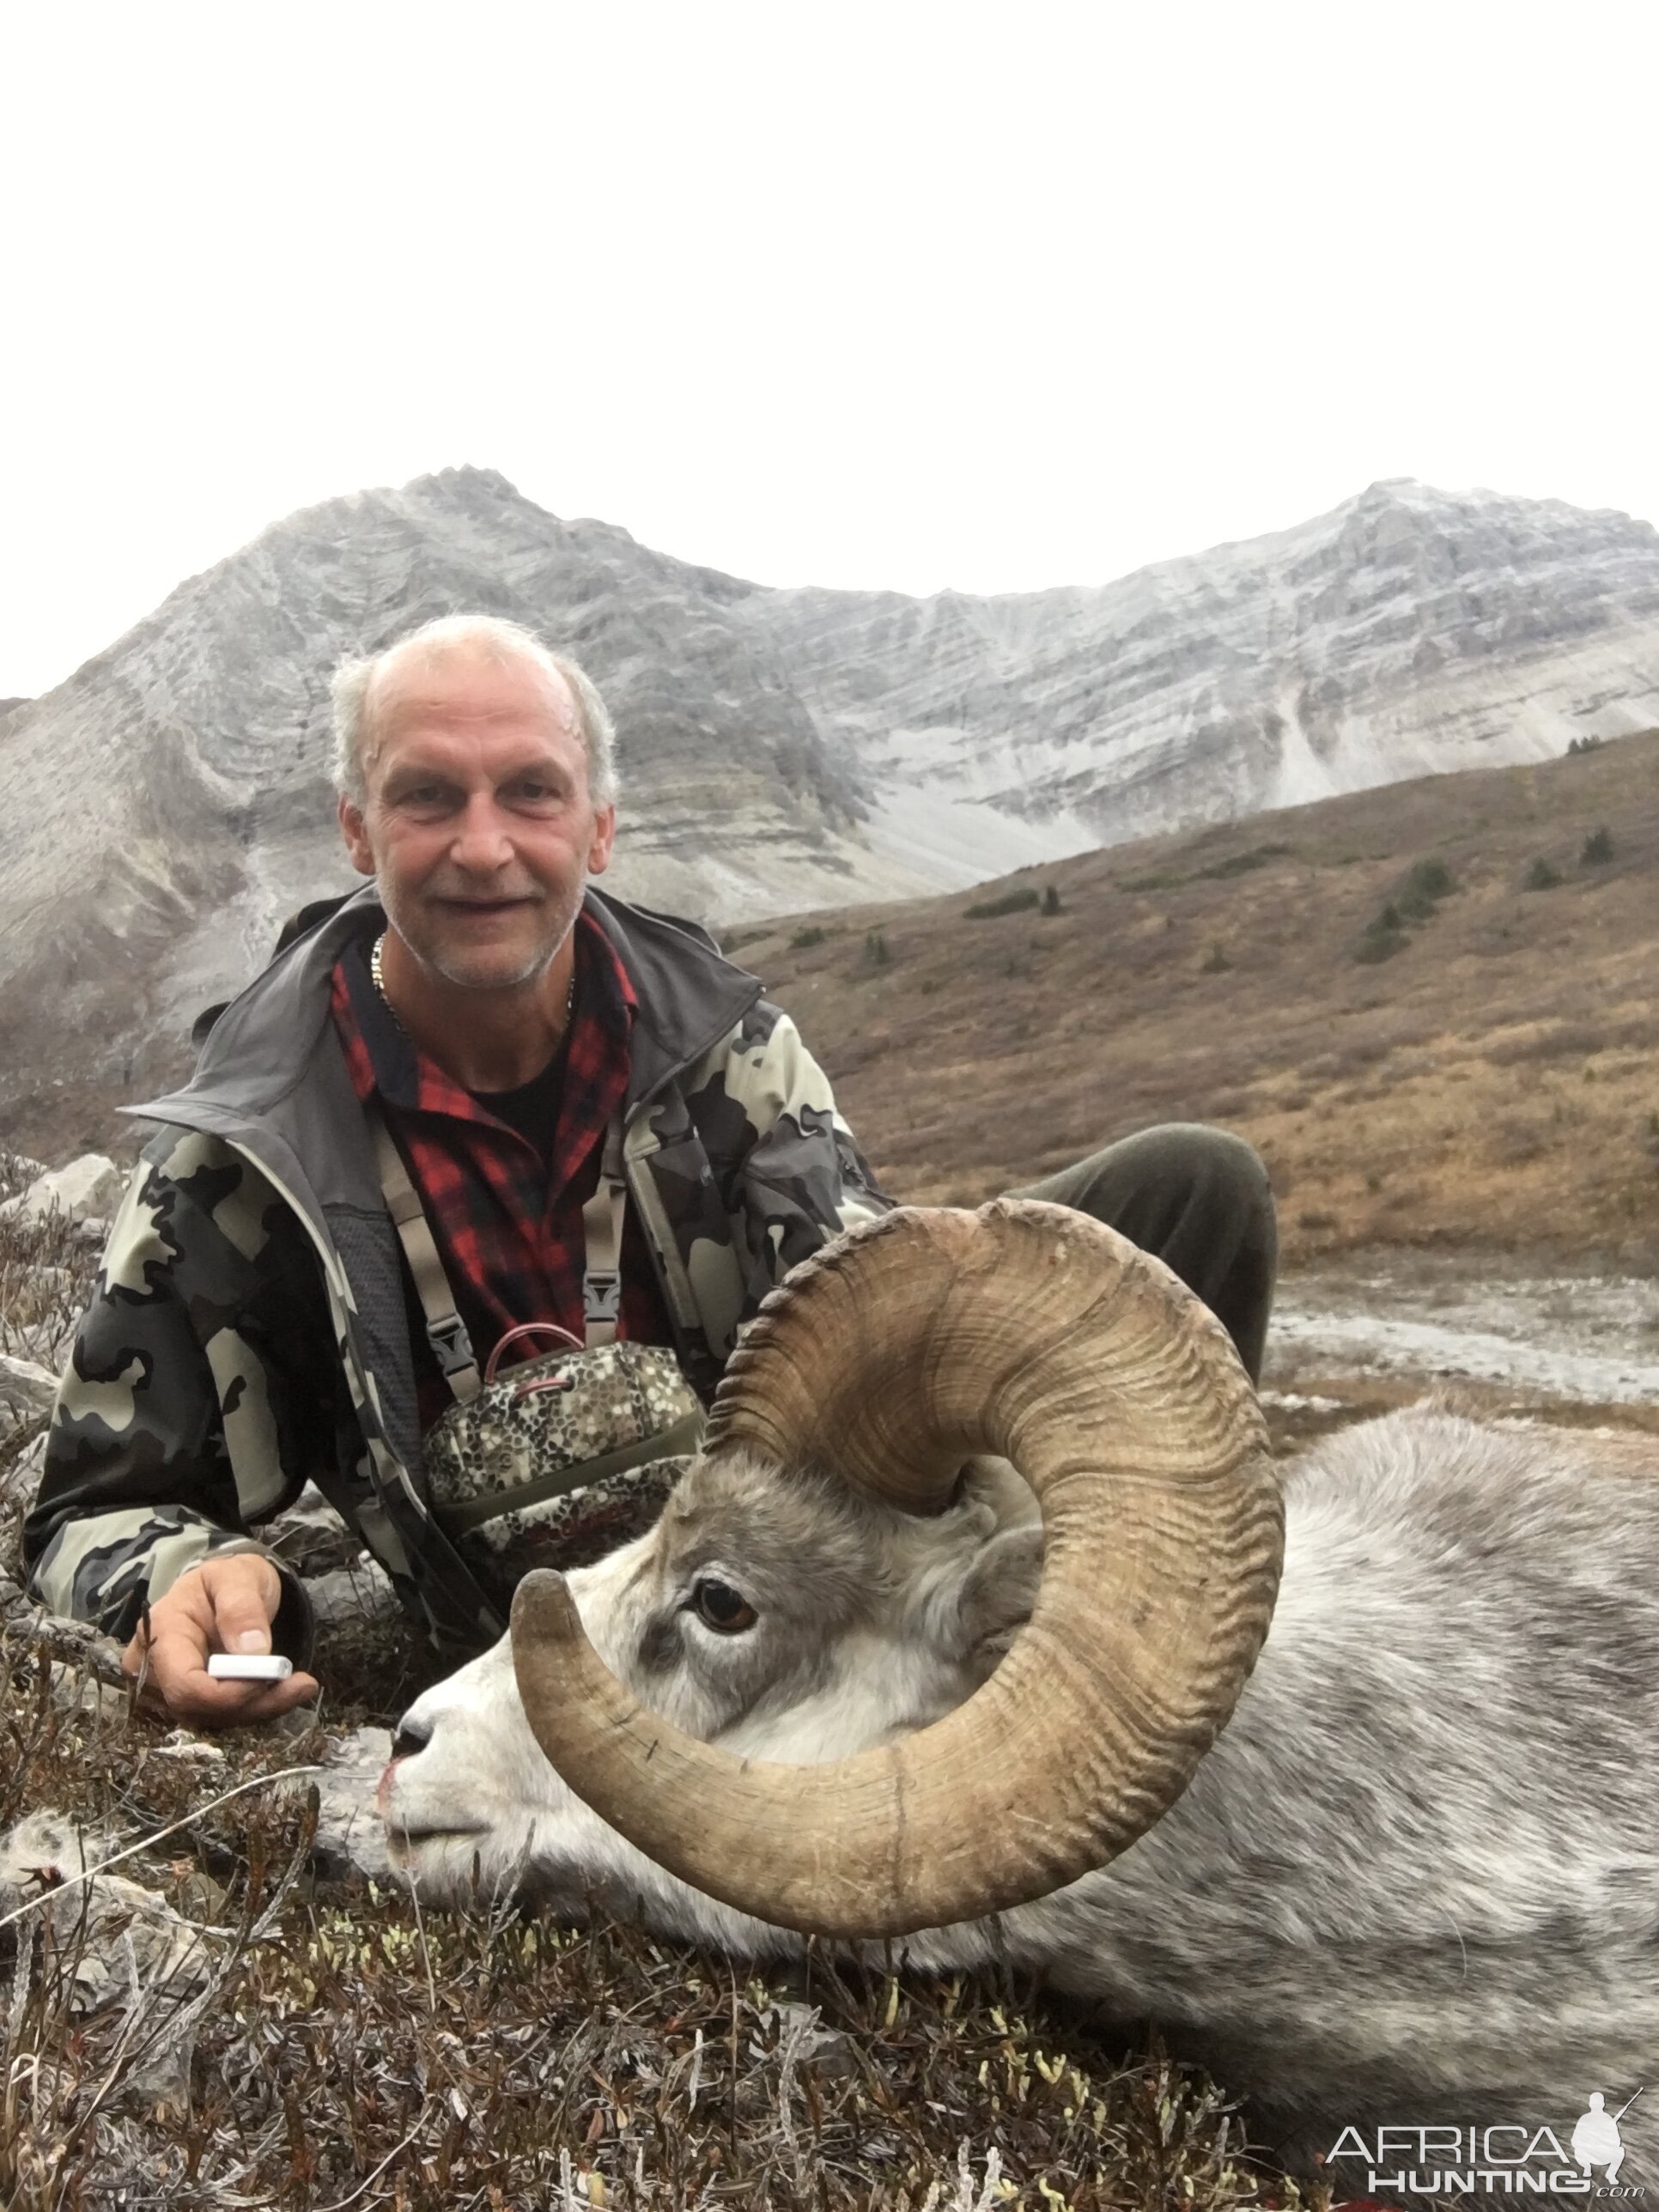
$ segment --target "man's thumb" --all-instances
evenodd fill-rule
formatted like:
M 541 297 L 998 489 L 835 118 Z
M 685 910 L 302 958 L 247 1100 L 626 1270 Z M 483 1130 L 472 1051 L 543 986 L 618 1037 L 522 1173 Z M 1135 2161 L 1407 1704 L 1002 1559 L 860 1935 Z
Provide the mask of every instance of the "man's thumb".
M 216 1623 L 221 1641 L 227 1652 L 267 1654 L 270 1648 L 270 1620 L 280 1590 L 276 1575 L 262 1561 L 250 1563 L 257 1571 L 251 1572 L 238 1561 L 239 1572 L 224 1574 L 214 1593 Z

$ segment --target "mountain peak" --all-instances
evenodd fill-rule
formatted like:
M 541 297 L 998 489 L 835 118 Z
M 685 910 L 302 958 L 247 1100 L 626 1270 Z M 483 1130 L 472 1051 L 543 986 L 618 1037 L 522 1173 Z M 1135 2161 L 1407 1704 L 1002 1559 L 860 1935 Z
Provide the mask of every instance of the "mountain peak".
M 9 809 L 0 828 L 0 1105 L 30 1066 L 106 1088 L 134 1056 L 178 1051 L 199 1004 L 240 988 L 290 911 L 348 883 L 329 781 L 328 671 L 434 616 L 475 607 L 514 618 L 573 651 L 599 684 L 619 729 L 628 797 L 614 878 L 625 897 L 719 921 L 968 883 L 1147 831 L 1239 816 L 1428 771 L 1554 757 L 1576 736 L 1614 736 L 1659 722 L 1659 543 L 1647 526 L 1563 504 L 1385 479 L 1296 529 L 1194 555 L 1107 585 L 985 597 L 769 591 L 636 545 L 613 524 L 554 518 L 495 470 L 465 465 L 353 494 L 293 515 L 195 579 L 51 695 L 0 715 Z
M 423 474 L 400 488 L 404 497 L 436 496 L 449 503 L 470 508 L 507 503 L 532 507 L 536 504 L 525 497 L 509 479 L 495 469 L 461 463 Z
M 1431 498 L 1445 496 L 1411 476 L 1376 479 L 1357 495 L 1356 504 L 1397 502 L 1408 496 L 1420 498 L 1425 495 Z

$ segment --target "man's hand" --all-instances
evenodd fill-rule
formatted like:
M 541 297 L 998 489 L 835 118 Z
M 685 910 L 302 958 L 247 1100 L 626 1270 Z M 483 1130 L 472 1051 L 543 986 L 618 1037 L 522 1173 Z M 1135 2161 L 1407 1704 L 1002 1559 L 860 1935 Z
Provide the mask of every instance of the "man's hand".
M 270 1653 L 271 1627 L 282 1595 L 281 1577 L 270 1560 L 253 1553 L 210 1559 L 185 1572 L 149 1612 L 148 1645 L 142 1626 L 123 1653 L 123 1669 L 136 1677 L 148 1662 L 144 1690 L 180 1723 L 200 1728 L 238 1726 L 265 1721 L 317 1696 L 319 1686 L 314 1676 L 298 1672 L 277 1684 L 216 1680 L 206 1672 L 210 1653 Z

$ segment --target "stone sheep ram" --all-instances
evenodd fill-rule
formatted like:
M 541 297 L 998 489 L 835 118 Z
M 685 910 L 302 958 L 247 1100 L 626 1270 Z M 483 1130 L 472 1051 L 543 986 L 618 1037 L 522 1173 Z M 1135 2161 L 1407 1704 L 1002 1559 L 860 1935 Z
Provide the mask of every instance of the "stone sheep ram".
M 1659 2063 L 1659 1487 L 1647 1440 L 1474 1424 L 1419 1408 L 1345 1431 L 1276 1470 L 1254 1395 L 1221 1328 L 1162 1266 L 1077 1213 L 1003 1200 L 977 1213 L 902 1210 L 828 1248 L 769 1300 L 731 1362 L 703 1445 L 653 1530 L 592 1567 L 521 1584 L 510 1638 L 420 1698 L 405 1717 L 379 1801 L 398 1855 L 430 1899 L 520 1881 L 573 1915 L 597 1899 L 667 1932 L 754 1956 L 799 1949 L 803 1930 L 859 1942 L 899 1936 L 919 1967 L 1032 1969 L 1115 2028 L 1157 2024 L 1305 2151 L 1362 2118 L 1565 2123 L 1592 2090 L 1623 2101 Z

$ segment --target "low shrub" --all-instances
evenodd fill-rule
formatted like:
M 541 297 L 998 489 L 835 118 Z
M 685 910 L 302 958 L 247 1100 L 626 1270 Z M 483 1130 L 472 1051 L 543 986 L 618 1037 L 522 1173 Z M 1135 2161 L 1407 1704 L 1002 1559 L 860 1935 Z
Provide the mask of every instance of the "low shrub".
M 1118 887 L 1128 892 L 1145 893 L 1172 889 L 1202 881 L 1231 879 L 1262 867 L 1274 859 L 1292 854 L 1293 847 L 1285 842 L 1269 842 L 1229 856 L 1183 874 L 1168 871 L 1158 871 L 1137 877 L 1119 879 Z
M 1273 859 L 1290 854 L 1293 848 L 1287 843 L 1273 842 L 1250 848 L 1194 871 L 1188 880 L 1230 879 L 1264 866 Z
M 1586 838 L 1580 855 L 1581 864 L 1589 866 L 1605 865 L 1613 858 L 1614 848 L 1609 828 L 1603 824 L 1592 831 Z
M 1404 949 L 1409 941 L 1400 905 L 1390 900 L 1366 926 L 1352 955 L 1355 962 L 1375 964 L 1389 958 Z
M 890 964 L 891 957 L 883 929 L 878 928 L 867 933 L 865 942 L 864 955 L 866 964 L 872 967 L 884 967 Z
M 1459 886 L 1443 860 L 1431 858 L 1414 862 L 1401 881 L 1397 896 L 1408 898 L 1431 911 L 1438 902 L 1455 892 Z
M 1024 886 L 1009 891 L 994 899 L 969 905 L 964 910 L 964 918 L 975 919 L 999 918 L 1039 907 L 1039 895 L 1035 887 Z
M 1528 891 L 1540 891 L 1559 886 L 1563 880 L 1561 875 L 1546 857 L 1537 856 L 1530 864 L 1523 879 L 1522 889 Z
M 1407 925 L 1425 923 L 1436 915 L 1439 902 L 1455 892 L 1459 887 L 1444 861 L 1433 858 L 1415 861 L 1400 879 L 1388 902 L 1366 927 L 1352 956 L 1363 964 L 1384 961 L 1404 949 L 1409 939 Z
M 1403 930 L 1391 933 L 1378 932 L 1374 923 L 1366 931 L 1353 949 L 1352 957 L 1356 963 L 1362 964 L 1375 964 L 1387 960 L 1405 949 L 1410 940 Z
M 1454 893 L 1459 888 L 1444 862 L 1436 858 L 1415 861 L 1399 882 L 1393 895 L 1393 902 L 1403 920 L 1419 922 L 1431 919 L 1440 901 Z
M 795 931 L 789 940 L 790 949 L 799 951 L 809 949 L 821 945 L 826 941 L 830 933 L 823 927 L 813 925 L 803 927 Z
M 1056 886 L 1052 884 L 1045 887 L 1042 898 L 1041 911 L 1045 916 L 1056 915 L 1062 910 L 1060 898 Z

